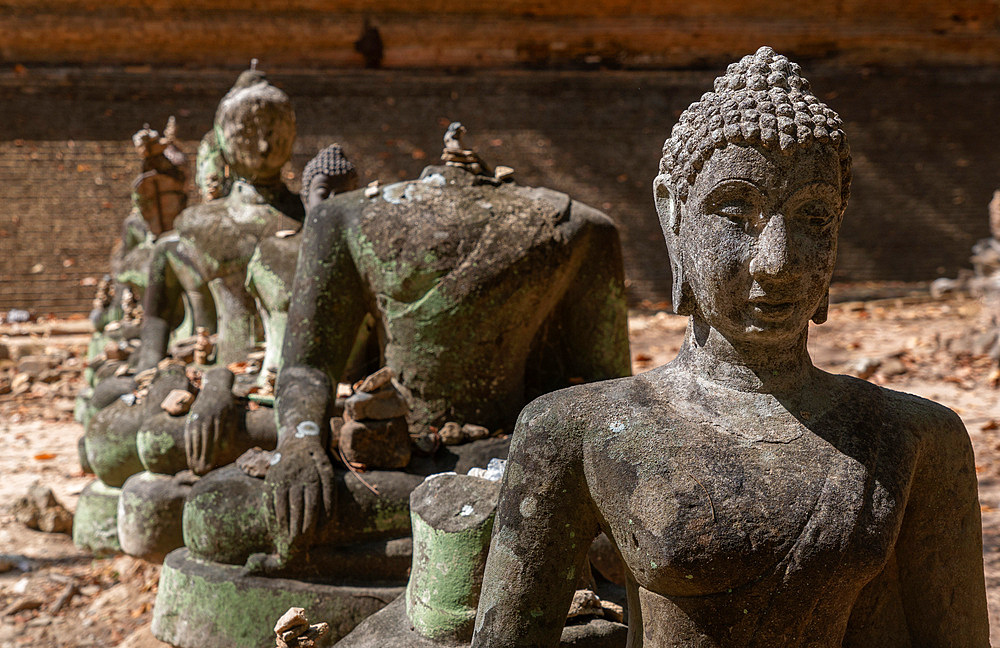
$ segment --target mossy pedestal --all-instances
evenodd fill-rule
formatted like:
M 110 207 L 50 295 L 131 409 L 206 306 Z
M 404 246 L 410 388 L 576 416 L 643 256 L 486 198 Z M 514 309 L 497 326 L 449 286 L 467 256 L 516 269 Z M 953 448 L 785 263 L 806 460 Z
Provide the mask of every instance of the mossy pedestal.
M 404 592 L 404 582 L 379 585 L 335 585 L 296 580 L 246 575 L 242 567 L 200 560 L 191 556 L 185 547 L 170 553 L 163 563 L 151 630 L 155 637 L 179 648 L 261 648 L 274 645 L 273 623 L 292 606 L 304 607 L 311 621 L 330 623 L 330 631 L 319 645 L 330 646 L 360 623 Z

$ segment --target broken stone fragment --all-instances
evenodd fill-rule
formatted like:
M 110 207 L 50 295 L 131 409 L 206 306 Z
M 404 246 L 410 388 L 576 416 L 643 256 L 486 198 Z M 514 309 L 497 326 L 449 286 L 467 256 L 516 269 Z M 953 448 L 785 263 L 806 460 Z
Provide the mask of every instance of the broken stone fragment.
M 600 598 L 592 590 L 577 590 L 574 595 L 566 618 L 572 618 L 586 616 L 590 616 L 603 617 L 604 613 Z
M 162 409 L 172 416 L 180 416 L 188 413 L 195 397 L 191 392 L 180 389 L 174 389 L 168 393 L 160 405 Z
M 278 621 L 274 628 L 277 648 L 313 648 L 319 638 L 328 633 L 330 626 L 326 623 L 321 623 L 310 625 L 303 608 L 293 607 L 288 610 Z
M 624 623 L 624 609 L 622 606 L 607 600 L 601 600 L 600 604 L 603 610 L 603 615 L 606 619 L 620 623 Z
M 346 400 L 345 405 L 346 417 L 353 420 L 364 420 L 368 419 L 385 420 L 405 416 L 408 411 L 407 405 L 400 394 L 388 381 L 383 387 L 373 392 L 363 391 L 358 391 Z
M 389 469 L 403 468 L 409 463 L 411 455 L 409 431 L 405 418 L 400 417 L 389 420 L 346 421 L 340 431 L 338 447 L 347 461 L 364 465 L 370 468 Z
M 15 519 L 29 528 L 51 533 L 71 533 L 74 516 L 57 501 L 51 489 L 43 485 L 39 482 L 35 482 L 29 489 L 27 494 L 16 501 L 12 508 Z
M 508 166 L 498 165 L 494 171 L 494 175 L 496 179 L 500 180 L 504 180 L 513 176 L 514 172 L 514 169 Z
M 372 393 L 377 391 L 390 383 L 395 374 L 390 367 L 384 367 L 365 378 L 356 385 L 355 390 L 361 392 Z
M 463 436 L 467 438 L 468 440 L 473 441 L 486 438 L 490 436 L 490 431 L 485 427 L 479 425 L 469 424 L 464 424 L 461 429 Z
M 254 447 L 243 453 L 236 461 L 237 467 L 246 474 L 252 477 L 260 478 L 264 478 L 274 456 L 274 452 L 262 450 L 260 447 Z
M 15 376 L 10 386 L 12 392 L 16 395 L 24 393 L 30 390 L 31 384 L 31 380 L 29 375 L 25 373 L 20 373 Z
M 309 624 L 304 608 L 298 607 L 291 607 L 279 618 L 274 627 L 275 634 L 279 636 L 294 628 L 307 628 Z
M 60 357 L 52 355 L 30 355 L 20 358 L 17 364 L 17 372 L 26 374 L 33 379 L 39 378 L 46 370 L 55 369 L 60 363 Z
M 448 445 L 457 445 L 463 442 L 465 438 L 462 428 L 457 422 L 446 422 L 441 428 L 438 433 L 443 444 Z

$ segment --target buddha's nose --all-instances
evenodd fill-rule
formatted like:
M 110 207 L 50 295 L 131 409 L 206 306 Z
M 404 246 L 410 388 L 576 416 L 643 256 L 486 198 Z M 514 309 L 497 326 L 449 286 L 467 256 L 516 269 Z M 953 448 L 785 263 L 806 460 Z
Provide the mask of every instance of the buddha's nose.
M 788 268 L 791 255 L 788 232 L 784 216 L 780 214 L 774 214 L 769 217 L 758 237 L 755 253 L 751 259 L 749 269 L 751 274 L 755 276 L 775 276 L 780 274 Z

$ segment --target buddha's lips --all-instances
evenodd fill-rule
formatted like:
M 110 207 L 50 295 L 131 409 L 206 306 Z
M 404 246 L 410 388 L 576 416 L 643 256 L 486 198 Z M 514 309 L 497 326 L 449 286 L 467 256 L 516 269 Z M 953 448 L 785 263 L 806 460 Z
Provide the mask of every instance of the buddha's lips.
M 795 307 L 795 302 L 791 301 L 780 301 L 768 299 L 757 299 L 751 301 L 752 308 L 762 315 L 769 318 L 781 318 L 791 314 Z

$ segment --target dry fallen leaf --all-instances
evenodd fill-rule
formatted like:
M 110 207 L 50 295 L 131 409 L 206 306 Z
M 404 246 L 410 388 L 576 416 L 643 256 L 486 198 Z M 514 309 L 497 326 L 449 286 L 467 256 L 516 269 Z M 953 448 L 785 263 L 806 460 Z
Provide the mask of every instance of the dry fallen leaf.
M 41 461 L 50 460 L 56 458 L 57 455 L 53 453 L 44 452 L 33 455 L 33 459 Z

